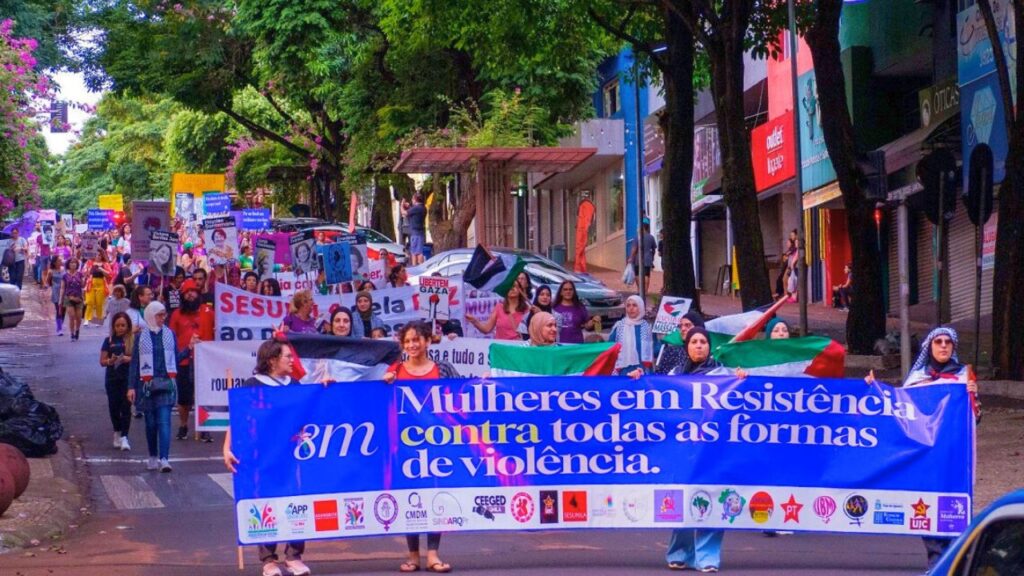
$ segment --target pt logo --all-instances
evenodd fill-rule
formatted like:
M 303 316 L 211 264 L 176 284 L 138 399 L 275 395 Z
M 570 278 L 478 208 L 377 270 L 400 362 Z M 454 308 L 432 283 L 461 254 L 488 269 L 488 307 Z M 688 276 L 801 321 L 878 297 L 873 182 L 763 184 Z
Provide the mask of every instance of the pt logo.
M 791 521 L 798 523 L 800 522 L 799 517 L 799 513 L 803 506 L 803 505 L 795 500 L 795 497 L 792 493 L 789 500 L 780 505 L 784 513 L 784 523 Z
M 931 507 L 923 501 L 923 497 L 918 499 L 917 503 L 911 505 L 915 515 L 910 520 L 910 530 L 927 531 L 931 531 L 931 520 L 928 516 L 928 509 Z

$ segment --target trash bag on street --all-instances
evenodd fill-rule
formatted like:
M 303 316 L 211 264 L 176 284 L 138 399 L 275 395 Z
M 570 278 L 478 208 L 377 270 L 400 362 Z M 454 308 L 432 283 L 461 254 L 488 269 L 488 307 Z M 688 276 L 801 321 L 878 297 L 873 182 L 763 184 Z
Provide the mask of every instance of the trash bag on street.
M 32 395 L 29 387 L 0 370 L 0 443 L 11 444 L 23 452 L 26 457 L 43 457 L 57 452 L 56 442 L 63 434 L 63 428 L 57 410 L 51 406 L 36 400 Z

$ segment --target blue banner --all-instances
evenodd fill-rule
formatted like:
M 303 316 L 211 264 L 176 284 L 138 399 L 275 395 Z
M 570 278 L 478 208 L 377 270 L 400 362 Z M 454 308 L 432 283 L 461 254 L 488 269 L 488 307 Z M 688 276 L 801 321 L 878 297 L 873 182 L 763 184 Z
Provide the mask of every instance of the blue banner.
M 271 228 L 270 221 L 270 209 L 247 209 L 242 209 L 241 229 L 245 230 L 256 231 L 268 230 Z
M 901 389 L 854 380 L 821 380 L 804 378 L 646 377 L 637 381 L 613 377 L 561 377 L 342 384 L 231 389 L 229 403 L 234 452 L 240 462 L 234 485 L 240 544 L 299 538 L 310 539 L 425 531 L 641 527 L 689 527 L 953 536 L 967 527 L 972 501 L 973 421 L 964 385 L 938 385 Z
M 88 230 L 93 231 L 104 231 L 114 229 L 114 211 L 101 209 L 89 209 L 87 213 L 87 222 Z
M 204 210 L 205 215 L 224 214 L 229 212 L 231 208 L 231 202 L 230 198 L 227 194 L 221 193 L 208 192 L 203 194 Z

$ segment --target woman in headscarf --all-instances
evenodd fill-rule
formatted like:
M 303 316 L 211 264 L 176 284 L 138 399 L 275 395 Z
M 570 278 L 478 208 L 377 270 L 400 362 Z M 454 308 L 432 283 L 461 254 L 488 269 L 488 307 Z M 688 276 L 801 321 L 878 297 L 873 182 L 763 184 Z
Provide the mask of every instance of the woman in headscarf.
M 903 383 L 903 387 L 921 386 L 925 385 L 961 383 L 966 385 L 972 402 L 975 418 L 979 415 L 977 403 L 975 399 L 978 389 L 977 381 L 970 366 L 960 363 L 957 352 L 958 340 L 957 332 L 952 328 L 940 326 L 932 330 L 927 336 L 916 359 Z M 944 538 L 922 537 L 928 557 L 928 568 L 931 569 L 949 546 L 952 540 Z M 864 380 L 869 384 L 878 383 L 872 370 Z
M 361 338 L 370 338 L 374 329 L 379 328 L 384 328 L 383 322 L 377 314 L 373 310 L 373 303 L 371 291 L 360 291 L 356 297 L 356 308 L 353 315 L 352 337 Z
M 675 529 L 671 535 L 666 556 L 669 569 L 682 570 L 692 567 L 700 572 L 717 572 L 721 562 L 721 550 L 725 531 L 714 530 Z M 701 375 L 708 374 L 721 366 L 711 354 L 709 333 L 702 327 L 692 327 L 688 332 L 685 339 L 686 354 L 682 363 L 671 370 L 670 375 Z
M 637 295 L 632 295 L 627 298 L 625 306 L 625 317 L 617 322 L 611 329 L 609 339 L 621 345 L 615 368 L 617 374 L 636 376 L 649 372 L 653 365 L 653 334 L 650 326 L 644 319 L 646 311 L 643 299 Z
M 532 315 L 529 327 L 530 343 L 531 346 L 551 346 L 557 344 L 558 332 L 558 328 L 556 320 L 554 316 L 547 312 L 539 312 Z
M 678 365 L 682 364 L 686 356 L 685 345 L 681 346 L 669 344 L 664 344 L 659 354 L 655 369 L 655 374 L 667 374 Z M 697 327 L 704 328 L 705 324 L 703 318 L 699 312 L 691 310 L 679 318 L 678 329 L 681 341 L 685 342 L 686 337 L 690 329 Z
M 551 288 L 545 285 L 540 285 L 536 291 L 533 303 L 530 307 L 530 311 L 519 330 L 522 335 L 524 340 L 530 340 L 529 327 L 534 315 L 540 312 L 545 312 L 553 315 L 557 325 L 558 321 L 558 316 L 554 316 L 552 305 L 553 301 Z
M 766 324 L 764 331 L 767 339 L 771 340 L 780 339 L 787 339 L 791 338 L 791 332 L 787 322 L 778 317 L 775 317 Z
M 352 311 L 348 308 L 343 306 L 339 306 L 331 312 L 329 323 L 325 324 L 325 332 L 330 335 L 342 337 L 351 337 L 353 332 L 354 324 Z
M 174 333 L 164 325 L 168 315 L 163 304 L 153 301 L 146 306 L 144 313 L 145 327 L 134 340 L 130 363 L 128 400 L 136 404 L 138 409 L 145 417 L 146 438 L 149 456 L 147 470 L 159 470 L 170 473 L 169 452 L 171 429 L 171 409 L 177 402 L 177 388 L 176 383 L 177 363 L 191 353 L 191 346 L 184 348 L 180 354 L 176 354 L 176 339 Z

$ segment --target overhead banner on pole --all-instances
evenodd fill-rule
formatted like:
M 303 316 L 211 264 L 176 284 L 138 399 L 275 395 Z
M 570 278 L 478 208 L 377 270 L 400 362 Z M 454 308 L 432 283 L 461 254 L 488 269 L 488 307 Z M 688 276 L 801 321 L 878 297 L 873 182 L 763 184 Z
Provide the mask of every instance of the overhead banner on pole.
M 371 382 L 349 385 L 240 388 L 229 391 L 231 429 L 247 431 L 233 436 L 232 449 L 241 463 L 234 478 L 238 539 L 241 544 L 439 531 L 599 528 L 670 528 L 685 527 L 952 536 L 964 530 L 971 516 L 974 422 L 964 385 L 932 385 L 901 389 L 854 380 L 650 376 L 636 381 L 609 377 L 575 377 L 474 380 Z

